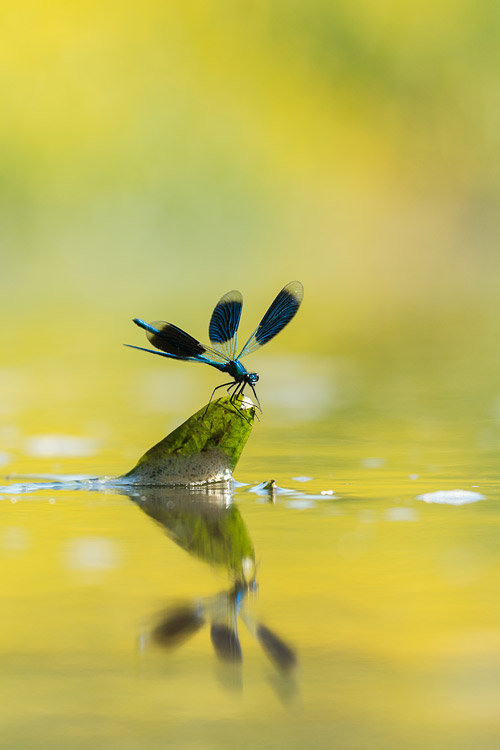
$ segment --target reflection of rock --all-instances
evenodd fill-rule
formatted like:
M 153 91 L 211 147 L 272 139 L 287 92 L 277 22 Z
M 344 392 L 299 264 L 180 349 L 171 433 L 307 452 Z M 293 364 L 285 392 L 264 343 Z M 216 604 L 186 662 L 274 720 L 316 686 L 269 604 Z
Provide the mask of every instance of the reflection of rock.
M 133 469 L 118 480 L 126 484 L 131 483 L 138 485 L 196 485 L 229 480 L 251 431 L 255 415 L 255 409 L 247 398 L 239 398 L 232 402 L 229 397 L 223 397 L 212 402 L 197 412 L 144 455 Z
M 238 509 L 231 501 L 231 494 L 226 487 L 212 487 L 196 491 L 178 488 L 142 487 L 137 495 L 131 495 L 131 499 L 147 514 L 161 524 L 173 541 L 188 552 L 213 565 L 225 567 L 232 578 L 245 581 L 253 577 L 255 556 L 252 543 Z

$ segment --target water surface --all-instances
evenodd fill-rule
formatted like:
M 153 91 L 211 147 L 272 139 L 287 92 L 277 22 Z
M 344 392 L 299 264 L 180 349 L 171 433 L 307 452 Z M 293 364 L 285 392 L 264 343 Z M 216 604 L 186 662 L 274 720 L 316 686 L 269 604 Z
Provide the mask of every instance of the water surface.
M 499 429 L 496 416 L 496 384 L 490 375 L 476 388 L 465 375 L 456 381 L 397 370 L 366 383 L 367 371 L 334 361 L 325 380 L 317 363 L 289 358 L 287 372 L 298 372 L 296 392 L 273 390 L 273 367 L 259 392 L 265 409 L 239 462 L 232 491 L 190 495 L 158 489 L 135 493 L 74 489 L 12 474 L 78 475 L 115 474 L 129 470 L 141 453 L 202 404 L 186 393 L 169 409 L 167 394 L 156 412 L 139 399 L 141 378 L 161 392 L 154 366 L 146 375 L 131 371 L 108 401 L 85 410 L 85 377 L 73 371 L 69 395 L 54 387 L 54 402 L 71 404 L 64 416 L 47 402 L 33 415 L 37 384 L 28 372 L 34 393 L 6 373 L 11 409 L 2 429 L 3 468 L 0 541 L 3 616 L 1 620 L 3 743 L 8 748 L 91 747 L 152 748 L 261 747 L 495 748 L 499 737 L 500 650 L 498 464 Z M 153 637 L 160 622 L 177 611 L 204 611 L 204 623 L 175 647 Z M 247 582 L 238 629 L 242 661 L 210 634 L 213 621 L 236 627 L 228 597 L 236 582 Z M 264 624 L 293 651 L 297 666 L 284 669 L 268 656 L 255 634 L 255 624 Z M 472 494 L 434 496 L 418 499 L 423 494 L 459 489 Z M 277 483 L 274 492 L 262 487 L 271 478 Z M 33 484 L 23 493 L 8 485 Z M 276 381 L 284 374 L 278 358 Z M 105 373 L 99 384 L 106 393 Z

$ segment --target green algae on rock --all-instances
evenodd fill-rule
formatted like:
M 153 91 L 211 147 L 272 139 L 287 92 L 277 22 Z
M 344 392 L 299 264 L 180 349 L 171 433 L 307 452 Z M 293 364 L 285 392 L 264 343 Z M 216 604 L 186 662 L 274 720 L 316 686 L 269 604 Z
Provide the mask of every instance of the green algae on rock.
M 126 483 L 153 485 L 196 485 L 229 480 L 251 431 L 255 416 L 255 408 L 248 399 L 239 397 L 233 401 L 227 396 L 216 400 L 205 406 L 142 456 L 134 468 L 119 479 Z

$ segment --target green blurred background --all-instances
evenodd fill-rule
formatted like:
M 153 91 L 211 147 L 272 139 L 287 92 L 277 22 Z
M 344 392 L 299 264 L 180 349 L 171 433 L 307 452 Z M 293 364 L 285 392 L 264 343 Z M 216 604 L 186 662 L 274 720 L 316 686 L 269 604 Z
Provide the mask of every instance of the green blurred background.
M 2 352 L 5 363 L 23 368 L 51 359 L 50 382 L 69 358 L 89 379 L 115 368 L 156 366 L 131 363 L 141 355 L 120 348 L 122 343 L 143 343 L 130 318 L 169 319 L 203 340 L 212 306 L 223 292 L 238 287 L 246 297 L 241 335 L 248 335 L 275 293 L 290 279 L 301 279 L 306 289 L 305 305 L 293 326 L 274 343 L 275 351 L 332 354 L 374 361 L 376 371 L 407 362 L 409 369 L 434 356 L 437 373 L 448 360 L 450 371 L 480 357 L 480 371 L 497 374 L 498 248 L 500 173 L 498 141 L 500 105 L 497 70 L 500 9 L 497 3 L 471 0 L 410 3 L 357 0 L 210 2 L 36 2 L 23 1 L 3 5 L 0 43 L 2 106 L 0 125 L 1 193 Z M 112 400 L 114 389 L 101 384 L 102 398 Z M 44 402 L 57 396 L 45 390 Z

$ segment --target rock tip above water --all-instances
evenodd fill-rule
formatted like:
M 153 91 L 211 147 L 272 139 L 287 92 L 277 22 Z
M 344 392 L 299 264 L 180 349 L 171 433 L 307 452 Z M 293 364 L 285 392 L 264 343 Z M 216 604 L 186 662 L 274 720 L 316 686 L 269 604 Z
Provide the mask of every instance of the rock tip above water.
M 229 397 L 222 397 L 203 407 L 161 441 L 144 454 L 133 469 L 117 479 L 123 483 L 141 485 L 196 485 L 230 480 L 235 467 L 252 429 L 255 416 L 255 408 L 251 401 L 245 397 L 236 399 L 233 403 Z

